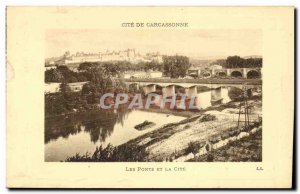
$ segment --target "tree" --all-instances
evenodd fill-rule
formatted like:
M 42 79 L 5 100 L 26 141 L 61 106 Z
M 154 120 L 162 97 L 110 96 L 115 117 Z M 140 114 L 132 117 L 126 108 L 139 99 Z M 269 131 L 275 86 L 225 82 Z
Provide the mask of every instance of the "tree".
M 93 93 L 95 93 L 97 90 L 95 84 L 89 82 L 89 83 L 84 84 L 82 88 L 81 93 L 83 95 L 87 95 Z
M 82 73 L 78 73 L 77 79 L 79 82 L 83 82 L 88 81 L 87 77 L 83 74 Z
M 59 92 L 60 92 L 64 95 L 70 93 L 71 91 L 70 87 L 68 86 L 67 82 L 62 82 L 59 87 Z
M 228 68 L 251 68 L 262 67 L 262 58 L 250 58 L 246 59 L 242 58 L 239 56 L 229 56 L 228 58 L 227 56 L 225 67 Z
M 117 73 L 119 72 L 115 69 L 110 69 L 110 65 L 103 65 L 95 67 L 94 67 L 87 72 L 90 74 L 90 82 L 84 85 L 82 89 L 82 93 L 83 95 L 90 94 L 97 94 L 97 95 L 106 93 L 107 92 L 112 92 L 116 89 L 121 90 L 125 88 L 125 85 L 122 80 L 113 78 L 112 75 L 113 73 Z
M 64 78 L 64 77 L 58 70 L 54 69 L 49 69 L 51 70 L 46 70 L 45 73 L 45 82 L 62 82 Z
M 145 63 L 145 67 L 144 67 L 146 71 L 150 70 L 157 71 L 162 71 L 163 69 L 163 64 L 159 63 L 156 61 L 150 61 L 152 62 L 147 62 Z
M 185 56 L 182 56 L 176 55 L 174 56 L 164 56 L 163 59 L 163 65 L 164 73 L 172 78 L 185 77 L 186 75 L 187 70 L 189 69 L 191 65 L 189 62 L 189 58 Z
M 60 114 L 65 112 L 65 105 L 61 103 L 62 101 L 63 100 L 61 95 L 55 94 L 46 94 L 45 97 L 45 114 L 48 115 L 56 114 Z
M 90 81 L 91 79 L 91 71 L 89 71 L 93 68 L 90 69 L 85 70 L 87 71 L 75 72 L 71 70 L 66 66 L 62 65 L 61 65 L 54 69 L 46 70 L 45 73 L 45 82 L 63 82 L 72 83 L 77 82 Z
M 77 75 L 77 74 L 74 76 L 71 75 L 68 77 L 67 78 L 65 81 L 69 83 L 79 82 L 78 81 L 77 77 L 76 79 Z
M 227 58 L 226 63 L 226 67 L 229 68 L 242 68 L 244 63 L 244 59 L 239 56 L 230 56 L 228 57 Z
M 97 66 L 97 63 L 85 62 L 83 63 L 81 63 L 78 68 L 78 71 L 87 71 Z

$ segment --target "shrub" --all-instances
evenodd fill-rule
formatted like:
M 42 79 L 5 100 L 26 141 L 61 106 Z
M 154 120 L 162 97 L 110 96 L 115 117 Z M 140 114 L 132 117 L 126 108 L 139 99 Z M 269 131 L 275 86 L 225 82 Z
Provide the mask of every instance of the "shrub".
M 124 145 L 117 147 L 115 147 L 108 143 L 107 147 L 104 148 L 103 149 L 101 145 L 98 149 L 98 146 L 95 151 L 91 157 L 87 152 L 85 155 L 81 155 L 77 153 L 75 156 L 70 157 L 66 159 L 66 162 L 98 162 L 115 161 L 113 162 L 122 161 L 134 162 L 141 161 L 146 161 L 149 154 L 145 149 L 144 147 L 129 145 L 131 146 Z
M 193 153 L 194 154 L 198 153 L 199 149 L 201 148 L 200 143 L 194 142 L 190 142 L 185 150 L 185 154 Z
M 207 157 L 207 162 L 213 162 L 214 160 L 214 156 L 212 154 L 208 154 Z
M 208 114 L 203 116 L 199 119 L 200 122 L 204 122 L 216 120 L 216 117 L 217 116 Z
M 184 126 L 184 129 L 189 129 L 191 126 L 188 124 Z

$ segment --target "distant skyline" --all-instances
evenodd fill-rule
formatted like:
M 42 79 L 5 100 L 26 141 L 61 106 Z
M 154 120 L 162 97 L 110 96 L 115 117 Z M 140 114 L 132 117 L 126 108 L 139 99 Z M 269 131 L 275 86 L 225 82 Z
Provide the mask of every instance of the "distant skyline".
M 154 30 L 144 29 L 108 30 L 100 30 L 94 29 L 78 30 L 74 29 L 68 30 L 60 30 L 48 30 L 46 33 L 46 58 L 53 57 L 57 57 L 63 55 L 67 50 L 74 54 L 74 53 L 79 52 L 92 53 L 105 52 L 106 50 L 115 51 L 124 50 L 130 48 L 134 48 L 139 53 L 144 54 L 150 52 L 159 52 L 160 54 L 171 55 L 177 54 L 199 59 L 205 59 L 217 57 L 225 57 L 235 55 L 243 56 L 262 55 L 262 34 L 261 30 L 250 29 L 238 30 L 214 29 L 210 30 L 192 29 L 156 29 Z

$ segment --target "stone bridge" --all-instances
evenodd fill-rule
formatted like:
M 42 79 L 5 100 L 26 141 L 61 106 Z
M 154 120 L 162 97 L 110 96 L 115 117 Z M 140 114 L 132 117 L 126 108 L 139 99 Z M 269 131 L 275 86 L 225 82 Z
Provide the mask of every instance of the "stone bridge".
M 140 89 L 140 87 L 142 87 L 145 94 L 145 95 L 156 92 L 160 89 L 162 91 L 162 95 L 167 97 L 176 95 L 178 93 L 183 93 L 187 95 L 190 98 L 197 95 L 198 94 L 197 87 L 201 87 L 212 90 L 211 91 L 212 97 L 215 101 L 221 98 L 221 88 L 229 88 L 231 87 L 241 89 L 251 90 L 254 88 L 260 88 L 261 90 L 261 85 L 253 84 L 240 84 L 220 83 L 216 83 L 212 84 L 208 83 L 172 83 L 156 82 L 158 83 L 150 82 L 125 81 L 127 82 L 125 82 L 128 88 L 132 86 L 136 87 L 136 89 Z
M 198 77 L 212 77 L 216 76 L 223 77 L 221 76 L 235 77 L 239 77 L 251 79 L 252 78 L 261 78 L 261 68 L 232 68 L 230 69 L 208 69 L 210 70 L 205 69 L 189 70 L 188 73 L 190 75 L 195 75 Z

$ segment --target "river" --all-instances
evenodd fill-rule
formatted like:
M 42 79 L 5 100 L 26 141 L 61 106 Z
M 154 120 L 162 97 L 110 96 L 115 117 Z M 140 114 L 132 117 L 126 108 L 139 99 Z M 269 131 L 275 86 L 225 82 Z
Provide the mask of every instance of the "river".
M 81 154 L 85 154 L 86 152 L 93 153 L 96 147 L 101 145 L 106 147 L 109 143 L 115 146 L 117 146 L 148 132 L 152 131 L 166 124 L 180 121 L 186 118 L 185 117 L 153 112 L 138 110 L 126 110 L 120 111 L 115 110 L 103 113 L 101 112 L 84 114 L 66 118 L 57 118 L 49 120 L 46 119 L 45 128 L 45 161 L 63 161 L 69 156 L 73 156 L 77 153 Z M 211 106 L 211 91 L 206 91 L 197 93 L 197 99 L 196 104 L 199 109 L 204 109 Z M 155 125 L 147 129 L 140 131 L 133 127 L 145 121 L 145 120 L 150 121 L 155 123 Z M 230 101 L 227 88 L 222 88 L 221 95 L 223 99 L 222 103 L 226 103 Z
M 84 154 L 87 152 L 92 153 L 95 151 L 95 147 L 100 145 L 105 146 L 110 143 L 115 146 L 125 143 L 130 140 L 155 129 L 161 127 L 165 124 L 179 121 L 184 119 L 185 117 L 176 116 L 157 113 L 148 112 L 144 112 L 139 110 L 132 110 L 131 112 L 127 112 L 122 119 L 117 120 L 105 119 L 97 120 L 97 121 L 84 124 L 74 124 L 75 130 L 75 134 L 73 129 L 70 131 L 74 132 L 66 135 L 63 131 L 67 131 L 69 126 L 67 126 L 63 129 L 61 135 L 57 139 L 53 138 L 54 139 L 49 138 L 49 140 L 45 146 L 45 161 L 58 161 L 65 160 L 68 156 L 72 156 L 77 153 Z M 146 120 L 151 121 L 155 123 L 155 126 L 149 128 L 141 131 L 135 129 L 134 126 Z M 100 112 L 99 117 L 105 117 Z

